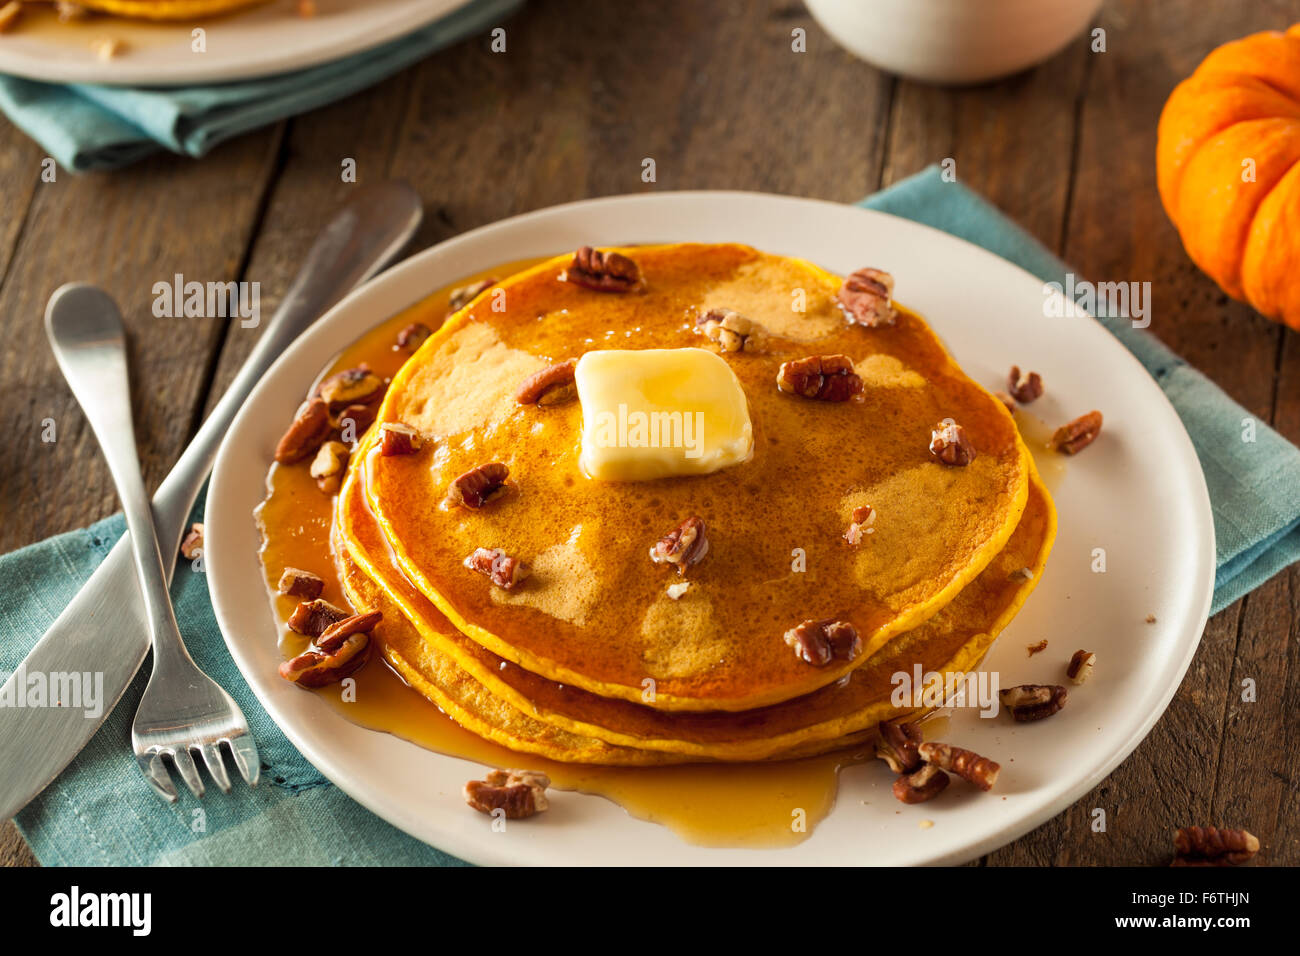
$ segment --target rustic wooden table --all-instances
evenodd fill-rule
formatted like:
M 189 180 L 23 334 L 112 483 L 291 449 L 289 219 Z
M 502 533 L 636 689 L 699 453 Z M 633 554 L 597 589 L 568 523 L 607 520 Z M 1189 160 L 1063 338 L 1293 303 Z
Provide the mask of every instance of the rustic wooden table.
M 726 187 L 852 201 L 944 158 L 954 158 L 959 179 L 981 192 L 1088 277 L 1153 283 L 1152 331 L 1260 418 L 1300 442 L 1300 338 L 1225 297 L 1186 257 L 1155 193 L 1155 124 L 1166 95 L 1211 48 L 1233 37 L 1300 21 L 1296 0 L 1249 3 L 1190 0 L 1108 0 L 1096 25 L 1106 30 L 1106 52 L 1094 54 L 1086 37 L 1035 71 L 964 91 L 932 88 L 884 75 L 840 50 L 794 0 L 753 4 L 683 0 L 636 4 L 531 0 L 508 27 L 508 54 L 491 54 L 481 40 L 463 43 L 351 99 L 226 144 L 201 162 L 162 156 L 120 172 L 40 180 L 42 151 L 8 122 L 0 122 L 0 324 L 0 427 L 12 453 L 0 456 L 0 553 L 91 522 L 118 508 L 107 469 L 48 351 L 40 321 L 47 296 L 64 281 L 85 280 L 104 285 L 122 305 L 131 333 L 136 416 L 147 481 L 158 484 L 258 334 L 223 320 L 153 318 L 151 286 L 180 272 L 188 278 L 261 281 L 264 308 L 273 308 L 307 246 L 351 186 L 340 182 L 340 162 L 355 158 L 360 181 L 405 178 L 425 197 L 427 214 L 417 248 L 519 212 L 586 197 L 651 190 Z M 1249 828 L 1263 841 L 1262 864 L 1300 863 L 1300 749 L 1291 745 L 1300 726 L 1300 616 L 1300 574 L 1294 568 L 1212 618 L 1182 687 L 1153 732 L 1124 764 L 1075 806 L 980 864 L 1144 864 L 1167 860 L 1172 827 L 1213 822 Z M 0 832 L 0 862 L 35 862 L 10 822 Z M 1241 703 L 1240 684 L 1248 676 L 1258 682 L 1258 703 Z M 791 30 L 807 29 L 807 53 L 791 53 Z M 58 442 L 40 442 L 40 421 L 58 422 Z M 1091 810 L 1107 809 L 1107 832 L 1091 831 Z M 657 183 L 640 181 L 645 157 L 656 159 Z

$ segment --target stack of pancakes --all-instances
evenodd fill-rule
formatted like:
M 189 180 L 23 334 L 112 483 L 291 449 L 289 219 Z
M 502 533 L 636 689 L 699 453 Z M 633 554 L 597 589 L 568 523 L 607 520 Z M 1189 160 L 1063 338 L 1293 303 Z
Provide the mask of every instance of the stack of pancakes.
M 374 634 L 394 669 L 462 726 L 510 748 L 564 761 L 618 765 L 791 757 L 831 750 L 872 736 L 878 723 L 916 713 L 916 701 L 893 699 L 899 673 L 961 674 L 975 667 L 1036 584 L 1055 534 L 1055 512 L 1008 410 L 964 375 L 922 319 L 900 307 L 892 324 L 868 327 L 850 321 L 837 299 L 843 280 L 805 262 L 734 245 L 678 244 L 618 250 L 639 266 L 641 286 L 619 295 L 564 280 L 571 256 L 559 257 L 506 279 L 450 317 L 393 378 L 373 427 L 352 456 L 334 513 L 333 544 L 344 588 L 353 607 L 385 615 Z M 584 413 L 578 400 L 549 406 L 519 403 L 515 392 L 530 374 L 594 350 L 691 348 L 719 351 L 743 389 L 754 434 L 750 458 L 712 473 L 621 482 L 589 478 L 579 464 Z M 781 363 L 830 353 L 850 356 L 864 388 L 852 402 L 822 402 L 783 392 L 775 385 Z M 783 636 L 802 621 L 847 620 L 860 638 L 860 653 L 818 666 L 799 656 Z M 682 575 L 650 558 L 650 547 L 689 515 L 706 523 L 709 552 Z M 455 478 L 490 461 L 509 466 L 507 493 L 478 510 L 447 502 Z M 698 319 L 715 309 L 735 310 L 763 329 L 762 346 L 728 353 L 699 332 Z M 528 563 L 531 575 L 507 590 L 464 562 L 478 548 L 499 549 Z M 951 467 L 930 453 L 932 429 L 945 418 L 959 422 L 978 454 L 965 467 Z M 378 446 L 381 423 L 402 423 L 424 438 L 416 455 L 382 456 Z M 870 505 L 875 516 L 869 534 L 853 545 L 844 537 L 855 510 Z

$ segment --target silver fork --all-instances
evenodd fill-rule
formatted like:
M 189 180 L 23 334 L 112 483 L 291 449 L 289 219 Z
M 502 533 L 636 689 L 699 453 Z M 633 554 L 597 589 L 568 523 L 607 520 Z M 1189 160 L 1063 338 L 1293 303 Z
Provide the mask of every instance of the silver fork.
M 193 758 L 198 755 L 223 793 L 232 789 L 219 744 L 226 743 L 242 777 L 255 787 L 261 770 L 256 748 L 240 708 L 227 693 L 198 668 L 185 647 L 177 625 L 151 507 L 141 475 L 132 422 L 124 331 L 117 306 L 105 292 L 93 286 L 81 284 L 63 287 L 51 300 L 46 315 L 47 334 L 59 365 L 101 446 L 122 502 L 139 583 L 146 608 L 153 651 L 153 670 L 133 724 L 132 743 L 138 765 L 157 794 L 174 803 L 178 796 L 163 759 L 169 758 L 189 790 L 201 798 L 205 788 Z

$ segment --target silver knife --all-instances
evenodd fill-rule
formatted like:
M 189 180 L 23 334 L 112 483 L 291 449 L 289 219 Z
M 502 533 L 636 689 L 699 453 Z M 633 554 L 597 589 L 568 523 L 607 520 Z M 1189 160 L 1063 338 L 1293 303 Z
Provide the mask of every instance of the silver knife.
M 0 821 L 10 818 L 46 787 L 86 744 L 113 709 L 147 655 L 149 639 L 142 598 L 131 561 L 129 542 L 121 539 L 0 690 L 0 701 L 18 700 L 25 675 L 103 674 L 102 709 L 97 717 L 87 717 L 83 709 L 57 706 L 27 707 L 0 706 Z M 249 392 L 282 351 L 320 315 L 389 262 L 413 236 L 423 216 L 420 198 L 409 186 L 397 182 L 362 187 L 324 229 L 242 369 L 152 498 L 160 546 L 175 556 L 186 531 L 189 514 L 211 468 L 217 449 Z M 168 561 L 168 583 L 175 565 Z

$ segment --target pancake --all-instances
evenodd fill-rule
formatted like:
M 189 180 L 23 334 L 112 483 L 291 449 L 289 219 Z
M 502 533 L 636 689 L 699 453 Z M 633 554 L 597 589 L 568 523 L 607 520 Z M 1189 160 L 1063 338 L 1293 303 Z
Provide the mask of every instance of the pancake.
M 265 4 L 269 0 L 76 0 L 78 5 L 97 11 L 134 19 L 167 20 L 182 20 L 228 13 L 241 9 Z
M 923 672 L 960 674 L 975 667 L 1002 628 L 1012 619 L 1035 586 L 1055 535 L 1055 517 L 1049 497 L 1035 473 L 1022 519 L 1002 553 L 946 607 L 924 625 L 894 640 L 844 681 L 798 699 L 747 712 L 670 713 L 558 684 L 502 659 L 461 634 L 433 604 L 399 574 L 362 494 L 358 474 L 352 473 L 339 494 L 335 519 L 337 560 L 354 608 L 383 611 L 388 626 L 398 614 L 396 646 L 387 627 L 382 635 L 389 661 L 423 693 L 439 682 L 429 661 L 438 660 L 443 673 L 453 667 L 520 715 L 496 733 L 532 738 L 537 735 L 515 729 L 540 721 L 583 741 L 569 746 L 553 740 L 545 752 L 556 759 L 598 763 L 610 760 L 606 747 L 647 749 L 691 759 L 758 760 L 838 746 L 870 732 L 878 722 L 914 713 L 914 706 L 897 707 L 890 701 L 894 675 L 920 665 Z M 497 707 L 492 715 L 498 721 L 514 712 Z M 374 435 L 365 440 L 358 454 L 365 455 Z
M 623 250 L 642 268 L 644 292 L 606 295 L 558 280 L 568 256 L 519 273 L 450 318 L 393 378 L 378 419 L 413 426 L 427 438 L 419 455 L 382 458 L 354 454 L 349 471 L 364 467 L 365 495 L 401 572 L 460 632 L 495 655 L 554 682 L 638 704 L 650 680 L 656 710 L 748 710 L 810 694 L 852 672 L 895 636 L 918 627 L 948 603 L 1001 552 L 1024 512 L 1032 465 L 1010 414 L 989 393 L 964 375 L 922 319 L 901 308 L 894 326 L 870 329 L 847 323 L 835 299 L 841 280 L 801 260 L 768 255 L 744 246 L 684 244 Z M 591 480 L 579 468 L 582 410 L 578 402 L 546 408 L 517 405 L 514 390 L 532 372 L 598 348 L 663 349 L 710 345 L 694 328 L 696 316 L 714 307 L 735 309 L 762 325 L 768 336 L 763 350 L 723 354 L 747 398 L 755 443 L 750 461 L 706 475 L 626 483 Z M 866 385 L 864 399 L 836 405 L 779 393 L 774 382 L 780 363 L 813 354 L 849 354 Z M 664 591 L 676 577 L 647 558 L 649 546 L 692 513 L 708 523 L 709 556 L 690 571 L 688 598 L 674 602 Z M 802 619 L 848 619 L 863 639 L 859 657 L 817 668 L 797 658 L 781 637 Z M 491 460 L 509 464 L 512 494 L 477 512 L 439 506 L 454 477 Z M 505 592 L 461 564 L 478 547 L 499 548 L 532 564 L 533 576 L 517 591 Z M 948 468 L 929 455 L 930 428 L 948 416 L 961 423 L 980 454 L 968 467 Z M 875 508 L 874 535 L 858 549 L 847 547 L 841 537 L 856 506 Z

